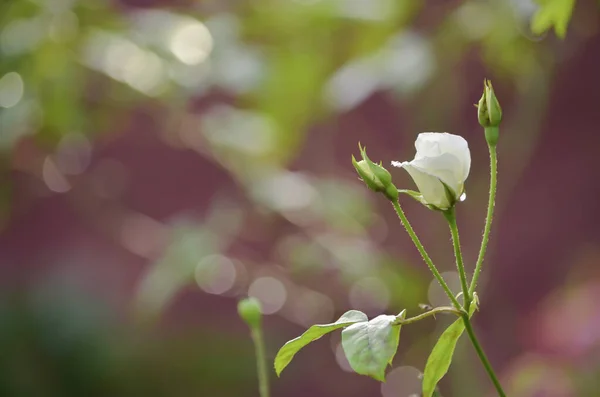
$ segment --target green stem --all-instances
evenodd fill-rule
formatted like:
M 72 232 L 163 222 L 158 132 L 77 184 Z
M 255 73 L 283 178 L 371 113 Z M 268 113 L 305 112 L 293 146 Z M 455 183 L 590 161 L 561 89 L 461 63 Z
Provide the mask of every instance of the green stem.
M 465 310 L 468 314 L 471 302 L 471 296 L 468 285 L 463 260 L 458 229 L 456 221 L 455 211 L 455 207 L 451 207 L 451 208 L 443 212 L 444 216 L 448 222 L 452 237 L 455 258 L 461 284 L 465 306 Z
M 485 255 L 489 239 L 494 209 L 497 186 L 497 164 L 496 145 L 489 145 L 490 163 L 490 185 L 488 207 L 482 241 L 474 272 L 469 291 L 469 296 L 471 296 L 475 290 L 481 270 L 482 265 Z
M 484 367 L 496 389 L 497 392 L 500 397 L 507 397 L 494 371 L 477 338 L 472 327 L 471 322 L 468 315 L 465 312 L 462 317 L 468 335 Z
M 400 220 L 426 264 L 451 301 L 454 307 L 458 310 L 462 309 L 458 301 L 437 269 L 430 258 L 413 229 L 402 209 L 398 201 L 391 201 Z
M 406 319 L 398 318 L 394 321 L 393 325 L 404 325 L 416 322 L 421 320 L 430 316 L 434 316 L 441 313 L 451 313 L 461 317 L 462 312 L 452 307 L 446 306 L 438 307 L 426 312 L 416 316 Z
M 251 328 L 251 336 L 255 346 L 258 379 L 259 385 L 259 391 L 260 397 L 269 397 L 270 392 L 269 389 L 269 385 L 268 372 L 266 358 L 264 340 L 262 333 L 261 326 L 259 325 Z

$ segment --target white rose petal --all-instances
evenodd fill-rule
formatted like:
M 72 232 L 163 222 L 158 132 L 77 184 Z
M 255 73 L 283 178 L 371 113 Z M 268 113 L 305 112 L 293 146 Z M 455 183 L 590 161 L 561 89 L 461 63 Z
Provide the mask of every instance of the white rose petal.
M 409 162 L 392 162 L 392 165 L 406 169 L 416 184 L 426 204 L 432 205 L 440 209 L 448 209 L 458 200 L 464 192 L 464 183 L 469 174 L 471 162 L 470 153 L 466 140 L 460 136 L 446 133 L 439 133 L 429 132 L 419 134 L 415 144 L 417 152 L 414 159 Z M 448 197 L 444 184 L 450 189 L 453 196 Z

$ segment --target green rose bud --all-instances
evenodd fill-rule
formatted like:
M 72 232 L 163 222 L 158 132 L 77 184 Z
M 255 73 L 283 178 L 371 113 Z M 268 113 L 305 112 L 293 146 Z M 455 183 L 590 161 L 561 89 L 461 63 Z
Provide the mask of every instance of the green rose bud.
M 260 302 L 256 298 L 250 297 L 240 301 L 238 304 L 238 312 L 240 317 L 247 323 L 250 328 L 256 328 L 260 326 L 262 315 Z
M 484 90 L 481 98 L 476 106 L 478 109 L 478 119 L 481 126 L 485 128 L 486 139 L 490 145 L 496 145 L 498 138 L 498 127 L 502 119 L 502 109 L 492 87 L 491 81 L 487 80 L 484 80 Z
M 390 200 L 398 200 L 398 190 L 392 183 L 391 174 L 380 164 L 373 163 L 368 157 L 366 153 L 366 149 L 359 145 L 362 159 L 358 162 L 353 155 L 352 158 L 352 163 L 360 177 L 367 186 L 370 189 L 376 192 L 381 192 Z

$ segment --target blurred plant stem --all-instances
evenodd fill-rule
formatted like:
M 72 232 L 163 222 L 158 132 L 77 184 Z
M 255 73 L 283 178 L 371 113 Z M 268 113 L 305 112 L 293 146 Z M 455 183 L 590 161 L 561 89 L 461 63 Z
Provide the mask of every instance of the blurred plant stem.
M 255 354 L 260 397 L 269 397 L 269 379 L 266 359 L 264 339 L 262 331 L 262 311 L 260 302 L 254 296 L 238 301 L 238 312 L 242 320 L 249 326 L 253 343 L 255 347 Z
M 398 201 L 396 200 L 391 200 L 392 204 L 399 218 L 420 254 L 432 273 L 443 289 L 455 308 L 458 310 L 462 310 L 461 306 L 443 278 L 433 263 L 408 220 Z
M 262 331 L 262 327 L 259 325 L 251 328 L 251 336 L 255 346 L 256 357 L 257 371 L 259 386 L 259 391 L 260 397 L 269 397 L 270 393 L 269 386 L 269 381 L 267 365 L 266 359 L 264 339 Z

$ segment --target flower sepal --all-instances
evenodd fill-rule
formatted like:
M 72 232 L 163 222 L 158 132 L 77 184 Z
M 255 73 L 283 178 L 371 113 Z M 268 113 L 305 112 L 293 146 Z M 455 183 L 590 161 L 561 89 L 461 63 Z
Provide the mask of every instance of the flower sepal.
M 433 205 L 427 203 L 422 194 L 416 191 L 407 189 L 399 189 L 398 191 L 399 193 L 408 195 L 416 201 L 428 208 L 432 210 L 437 210 L 441 211 L 442 210 Z
M 438 210 L 442 211 L 446 211 L 454 207 L 457 202 L 461 202 L 462 200 L 463 202 L 466 197 L 466 193 L 465 195 L 464 191 L 459 194 L 455 192 L 452 188 L 448 186 L 445 182 L 441 181 L 442 184 L 444 188 L 447 199 L 450 204 L 448 208 L 438 209 Z
M 454 195 L 447 185 L 443 184 L 446 190 L 446 196 L 450 204 L 450 208 L 441 208 L 435 205 L 428 203 L 424 198 L 422 194 L 416 191 L 407 189 L 398 189 L 399 193 L 408 195 L 409 196 L 426 207 L 431 210 L 443 212 L 447 211 L 452 208 L 455 204 L 457 200 L 454 199 Z
M 407 189 L 398 189 L 398 193 L 405 194 L 409 196 L 418 202 L 424 205 L 427 205 L 427 203 L 424 199 L 422 194 L 416 191 Z

